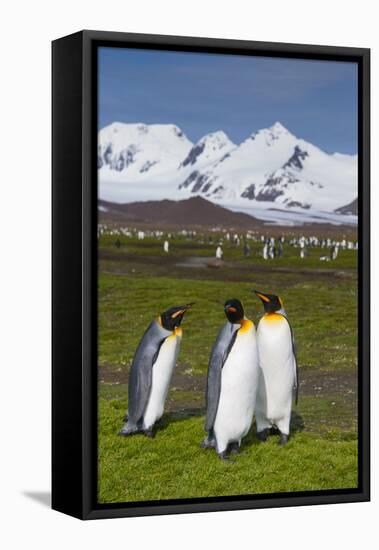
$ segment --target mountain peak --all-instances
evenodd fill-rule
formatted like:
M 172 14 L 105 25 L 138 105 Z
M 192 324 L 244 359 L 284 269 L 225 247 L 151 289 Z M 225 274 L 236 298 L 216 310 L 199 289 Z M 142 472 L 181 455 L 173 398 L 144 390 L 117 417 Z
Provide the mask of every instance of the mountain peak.
M 188 139 L 179 127 L 173 124 L 146 124 L 141 122 L 133 123 L 126 123 L 115 121 L 99 131 L 98 168 L 105 168 L 113 174 L 122 173 L 123 179 L 126 171 L 128 178 L 134 181 L 141 173 L 145 179 L 147 175 L 156 174 L 170 166 L 174 168 L 187 155 L 193 144 Z
M 180 165 L 180 167 L 185 167 L 189 165 L 193 165 L 201 163 L 203 166 L 212 162 L 216 162 L 222 156 L 228 153 L 232 149 L 234 149 L 235 145 L 223 131 L 215 131 L 217 132 L 210 133 L 204 136 L 192 147 L 187 156 Z
M 230 142 L 230 140 L 224 131 L 220 130 L 218 131 L 209 133 L 202 137 L 199 141 L 199 142 L 208 141 L 213 140 L 211 141 L 226 142 Z
M 276 134 L 289 133 L 289 131 L 278 121 L 277 121 L 268 129 L 272 132 Z
M 278 121 L 271 126 L 267 128 L 262 128 L 257 131 L 252 133 L 250 137 L 253 141 L 258 138 L 271 141 L 276 140 L 283 136 L 287 136 L 294 137 L 293 134 Z
M 142 122 L 138 122 L 134 123 L 126 122 L 115 121 L 106 126 L 99 132 L 103 133 L 109 130 L 114 133 L 123 132 L 133 132 L 137 135 L 142 135 L 151 132 L 160 133 L 158 132 L 169 134 L 167 133 L 172 133 L 179 137 L 185 136 L 183 132 L 178 126 L 174 124 L 166 123 L 158 124 L 160 123 L 147 124 Z
M 230 148 L 236 146 L 229 138 L 225 132 L 221 130 L 218 131 L 214 132 L 205 135 L 197 142 L 196 146 L 201 146 L 206 145 L 214 150 L 218 149 L 219 150 L 227 146 Z

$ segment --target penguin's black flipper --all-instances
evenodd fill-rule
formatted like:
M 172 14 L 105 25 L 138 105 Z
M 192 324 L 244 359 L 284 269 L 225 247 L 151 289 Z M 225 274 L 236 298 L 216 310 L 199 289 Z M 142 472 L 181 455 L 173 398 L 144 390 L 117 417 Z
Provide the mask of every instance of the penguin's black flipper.
M 291 334 L 292 344 L 292 348 L 295 361 L 295 375 L 296 379 L 295 394 L 295 402 L 296 406 L 298 404 L 299 388 L 299 373 L 297 357 L 296 348 L 296 344 L 294 336 L 294 332 L 290 322 L 289 321 L 286 315 L 283 315 L 287 321 L 290 328 Z
M 299 372 L 297 360 L 296 356 L 295 355 L 296 369 L 296 380 L 295 397 L 295 402 L 296 406 L 298 404 L 299 390 L 299 383 L 298 372 Z
M 207 411 L 206 416 L 205 429 L 208 433 L 213 427 L 217 412 L 221 390 L 221 381 L 222 369 L 233 346 L 240 325 L 227 322 L 221 330 L 214 345 L 212 350 L 208 367 L 208 372 L 206 394 L 206 407 Z
M 291 325 L 289 326 L 291 327 L 292 345 L 295 363 L 295 373 L 296 379 L 295 384 L 296 382 L 295 391 L 295 402 L 296 406 L 298 404 L 299 390 L 299 373 L 297 357 L 296 350 L 296 345 Z
M 237 336 L 238 330 L 234 332 L 232 337 L 229 343 L 225 353 L 224 356 L 222 366 L 223 367 L 230 353 L 235 342 Z

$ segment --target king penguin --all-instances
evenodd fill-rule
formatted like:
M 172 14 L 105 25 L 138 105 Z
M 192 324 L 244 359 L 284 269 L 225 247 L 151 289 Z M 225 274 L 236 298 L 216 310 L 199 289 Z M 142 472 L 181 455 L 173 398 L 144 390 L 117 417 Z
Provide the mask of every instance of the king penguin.
M 284 309 L 282 299 L 278 296 L 254 291 L 263 303 L 265 313 L 259 322 L 257 330 L 257 339 L 259 363 L 259 380 L 256 409 L 257 436 L 261 441 L 265 441 L 272 427 L 276 427 L 280 432 L 280 444 L 285 445 L 288 441 L 290 430 L 290 423 L 293 394 L 293 390 L 296 389 L 296 404 L 298 396 L 298 386 L 297 365 L 293 332 Z
M 119 432 L 120 436 L 126 436 L 141 432 L 150 437 L 154 437 L 154 424 L 163 416 L 164 406 L 171 378 L 179 351 L 182 335 L 181 321 L 185 313 L 193 304 L 173 307 L 164 312 L 150 323 L 137 348 L 132 364 L 129 381 L 128 394 L 128 410 L 126 416 L 127 421 Z
M 241 440 L 248 432 L 251 426 L 254 412 L 258 380 L 258 362 L 255 326 L 253 322 L 245 318 L 242 303 L 236 299 L 231 299 L 226 302 L 224 306 L 227 321 L 219 333 L 212 350 L 208 367 L 206 398 L 207 410 L 206 414 L 205 431 L 209 433 L 202 443 L 203 448 L 215 448 L 220 458 L 224 460 L 229 459 L 229 452 L 238 453 L 241 444 Z

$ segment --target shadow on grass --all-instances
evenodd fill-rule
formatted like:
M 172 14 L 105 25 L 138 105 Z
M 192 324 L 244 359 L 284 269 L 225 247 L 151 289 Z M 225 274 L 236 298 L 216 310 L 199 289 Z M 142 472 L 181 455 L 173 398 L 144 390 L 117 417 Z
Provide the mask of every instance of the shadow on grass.
M 157 429 L 157 432 L 161 432 L 167 429 L 171 425 L 175 423 L 190 419 L 191 418 L 205 416 L 205 410 L 202 406 L 198 408 L 178 409 L 179 410 L 169 412 L 164 414 L 160 420 L 156 425 Z
M 166 412 L 159 421 L 155 424 L 155 434 L 158 435 L 166 430 L 172 424 L 193 418 L 205 417 L 205 407 L 199 407 L 197 408 L 182 408 L 175 411 Z M 257 437 L 256 424 L 254 419 L 252 426 L 247 435 L 242 439 L 241 450 L 248 447 L 263 444 Z M 303 431 L 305 426 L 302 416 L 292 409 L 290 427 L 290 435 L 293 436 L 297 433 Z M 270 431 L 270 436 L 279 436 L 280 434 L 279 430 L 274 426 Z
M 166 413 L 163 416 L 156 424 L 156 433 L 158 434 L 165 431 L 169 426 L 175 423 L 190 419 L 191 418 L 205 417 L 205 410 L 202 406 L 198 408 L 178 409 L 179 410 Z M 304 421 L 301 415 L 295 411 L 292 411 L 291 416 L 290 432 L 292 436 L 297 433 L 303 431 L 305 426 Z M 248 447 L 252 445 L 257 445 L 261 443 L 256 436 L 256 425 L 254 420 L 252 427 L 243 440 L 242 447 Z M 279 435 L 280 431 L 275 427 L 270 430 L 270 435 Z
M 291 414 L 291 419 L 290 426 L 291 434 L 292 434 L 303 431 L 305 427 L 305 424 L 303 419 L 301 415 L 297 412 L 293 410 Z
M 204 416 L 205 419 L 205 409 L 201 407 L 197 408 L 192 408 L 184 409 L 184 408 L 173 411 L 167 412 L 163 414 L 162 418 L 155 423 L 155 433 L 156 435 L 165 431 L 170 425 L 186 420 L 193 418 Z M 123 416 L 123 422 L 127 422 L 127 416 Z M 131 435 L 140 435 L 141 431 Z

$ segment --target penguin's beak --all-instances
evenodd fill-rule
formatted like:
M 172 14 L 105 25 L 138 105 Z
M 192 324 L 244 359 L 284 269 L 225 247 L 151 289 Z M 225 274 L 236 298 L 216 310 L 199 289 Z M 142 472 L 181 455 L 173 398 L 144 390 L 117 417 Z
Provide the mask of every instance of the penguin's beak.
M 262 302 L 266 303 L 270 303 L 271 300 L 270 299 L 267 295 L 259 291 L 255 290 L 254 289 L 255 294 L 262 300 Z
M 237 309 L 235 307 L 231 306 L 228 307 L 227 308 L 226 306 L 225 311 L 233 313 L 236 313 L 237 311 Z
M 191 303 L 181 306 L 179 306 L 177 307 L 175 312 L 172 314 L 172 318 L 175 319 L 176 317 L 184 315 L 188 309 L 190 309 L 194 304 L 195 303 Z

